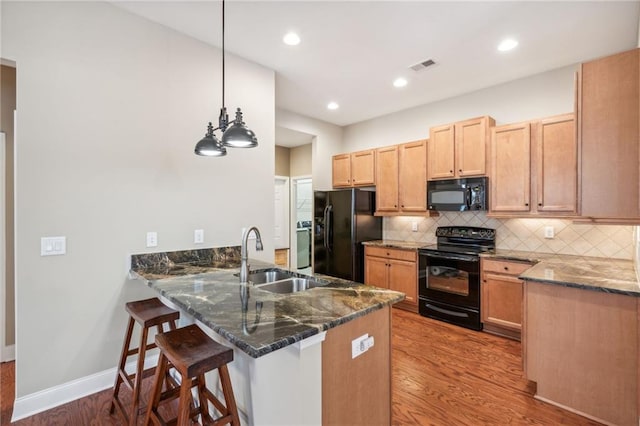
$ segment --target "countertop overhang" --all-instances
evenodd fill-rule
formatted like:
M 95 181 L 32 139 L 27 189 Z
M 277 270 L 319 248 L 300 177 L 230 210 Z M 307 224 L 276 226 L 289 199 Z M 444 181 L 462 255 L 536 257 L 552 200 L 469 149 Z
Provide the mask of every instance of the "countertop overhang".
M 239 269 L 237 259 L 231 259 L 226 262 L 214 262 L 208 265 L 202 262 L 188 262 L 155 268 L 132 268 L 131 274 L 132 278 L 144 280 L 146 284 L 179 308 L 217 333 L 253 358 L 257 358 L 354 319 L 404 299 L 403 293 L 331 277 L 317 275 L 313 278 L 325 282 L 324 286 L 289 294 L 276 294 L 253 286 L 239 283 Z M 250 259 L 251 271 L 277 267 L 272 264 Z

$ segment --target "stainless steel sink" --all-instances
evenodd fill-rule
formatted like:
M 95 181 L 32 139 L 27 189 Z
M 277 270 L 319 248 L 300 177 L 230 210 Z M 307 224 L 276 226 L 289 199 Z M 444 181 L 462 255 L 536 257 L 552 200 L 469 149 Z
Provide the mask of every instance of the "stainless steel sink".
M 327 284 L 312 280 L 314 279 L 300 278 L 296 277 L 259 285 L 255 286 L 258 288 L 276 293 L 284 294 L 297 292 L 307 290 L 309 289 L 326 285 Z
M 301 277 L 297 274 L 293 272 L 275 268 L 270 269 L 250 272 L 248 276 L 248 281 L 258 288 L 276 293 L 284 294 L 302 291 L 326 285 L 328 283 L 309 277 Z
M 274 282 L 290 278 L 295 277 L 295 274 L 289 271 L 278 269 L 270 269 L 268 270 L 250 272 L 248 276 L 248 281 L 255 285 Z

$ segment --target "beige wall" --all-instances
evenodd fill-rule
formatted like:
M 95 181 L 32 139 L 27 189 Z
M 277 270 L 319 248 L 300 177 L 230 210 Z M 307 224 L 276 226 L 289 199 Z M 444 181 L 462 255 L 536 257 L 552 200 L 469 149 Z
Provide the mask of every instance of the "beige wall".
M 343 152 L 342 139 L 343 128 L 338 126 L 281 109 L 276 109 L 276 125 L 282 127 L 316 136 L 312 144 L 312 172 L 313 186 L 314 190 L 323 190 L 332 189 L 332 164 L 331 157 L 336 154 Z
M 286 147 L 279 146 L 275 146 L 275 174 L 278 176 L 290 176 L 290 149 Z
M 220 96 L 220 51 L 104 2 L 2 2 L 2 55 L 16 62 L 19 75 L 17 91 L 19 145 L 17 167 L 16 368 L 17 396 L 20 397 L 116 367 L 126 324 L 125 302 L 156 295 L 141 282 L 127 280 L 128 254 L 193 248 L 193 229 L 205 229 L 204 247 L 239 245 L 243 226 L 259 226 L 265 247 L 263 252 L 250 251 L 251 258 L 273 259 L 275 144 L 274 72 L 227 54 L 227 108 L 242 107 L 246 123 L 259 137 L 257 149 L 230 149 L 226 158 L 199 157 L 192 153 L 196 142 L 205 134 L 207 122 L 218 116 Z M 40 257 L 40 237 L 66 235 L 67 255 Z M 158 248 L 145 248 L 145 232 L 158 231 Z
M 557 114 L 572 112 L 574 108 L 574 76 L 577 66 L 570 66 L 510 82 L 438 102 L 427 104 L 345 127 L 343 133 L 344 151 L 348 152 L 429 138 L 429 127 L 484 115 L 491 115 L 498 125 L 532 119 Z
M 301 145 L 290 149 L 290 175 L 294 177 L 303 176 L 312 176 L 312 144 Z
M 1 65 L 0 70 L 0 130 L 6 134 L 5 155 L 5 234 L 6 241 L 5 248 L 6 257 L 5 266 L 5 279 L 6 285 L 4 313 L 5 329 L 5 342 L 0 342 L 0 346 L 9 346 L 15 344 L 14 273 L 14 255 L 13 251 L 14 241 L 14 210 L 13 197 L 14 191 L 13 187 L 14 183 L 13 175 L 14 169 L 13 164 L 14 142 L 14 112 L 16 105 L 16 68 Z

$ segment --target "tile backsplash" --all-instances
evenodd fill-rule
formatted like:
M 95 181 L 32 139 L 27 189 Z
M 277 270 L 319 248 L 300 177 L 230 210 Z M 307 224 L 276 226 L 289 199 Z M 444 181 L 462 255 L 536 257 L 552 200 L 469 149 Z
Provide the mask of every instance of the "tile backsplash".
M 385 217 L 383 221 L 383 239 L 423 242 L 429 244 L 436 242 L 435 231 L 438 226 L 471 226 L 492 228 L 496 229 L 496 247 L 502 249 L 601 257 L 608 257 L 632 260 L 636 258 L 634 226 L 611 225 L 575 224 L 570 220 L 552 219 L 499 219 L 487 217 L 486 212 L 443 212 L 437 217 Z M 553 239 L 544 238 L 545 226 L 553 226 L 555 235 Z M 413 222 L 417 223 L 418 231 L 413 233 L 412 228 Z

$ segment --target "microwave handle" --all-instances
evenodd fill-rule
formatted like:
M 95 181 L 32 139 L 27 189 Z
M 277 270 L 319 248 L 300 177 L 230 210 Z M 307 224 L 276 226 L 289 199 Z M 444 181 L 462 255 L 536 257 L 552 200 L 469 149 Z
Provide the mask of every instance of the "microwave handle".
M 465 201 L 467 210 L 470 210 L 471 208 L 471 189 L 472 188 L 468 187 L 465 192 Z

